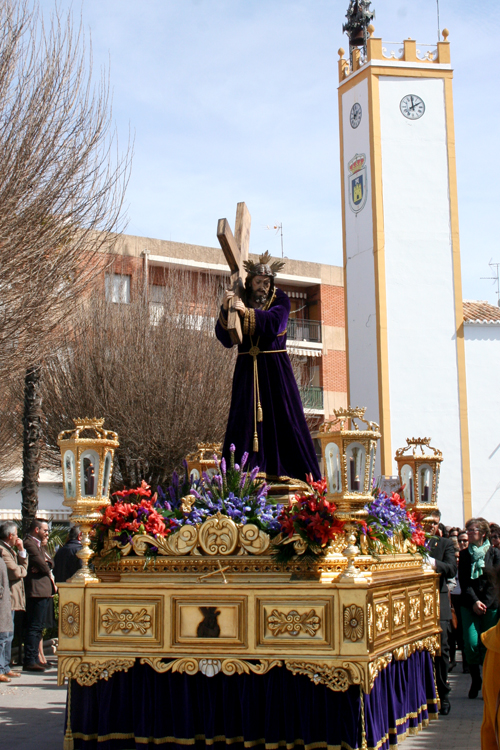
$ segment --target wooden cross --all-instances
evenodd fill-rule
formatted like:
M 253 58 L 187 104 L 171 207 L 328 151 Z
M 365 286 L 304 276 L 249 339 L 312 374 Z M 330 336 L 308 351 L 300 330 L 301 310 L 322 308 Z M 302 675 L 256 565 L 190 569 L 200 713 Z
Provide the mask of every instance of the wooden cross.
M 217 236 L 231 272 L 231 283 L 235 296 L 230 301 L 228 312 L 228 322 L 227 326 L 228 332 L 234 344 L 241 344 L 243 339 L 241 320 L 238 312 L 234 308 L 234 301 L 242 297 L 246 273 L 243 263 L 248 257 L 251 221 L 251 217 L 245 203 L 240 201 L 237 205 L 234 237 L 227 219 L 219 219 L 217 229 Z

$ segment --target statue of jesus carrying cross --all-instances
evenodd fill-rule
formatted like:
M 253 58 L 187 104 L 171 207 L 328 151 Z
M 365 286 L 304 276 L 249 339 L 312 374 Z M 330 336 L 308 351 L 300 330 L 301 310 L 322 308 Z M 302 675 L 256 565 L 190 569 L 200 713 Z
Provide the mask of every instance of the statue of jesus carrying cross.
M 227 349 L 238 344 L 238 356 L 234 372 L 231 404 L 223 451 L 227 461 L 230 457 L 230 445 L 234 443 L 239 453 L 249 452 L 249 469 L 259 465 L 259 475 L 270 481 L 286 482 L 291 479 L 305 480 L 310 473 L 315 481 L 320 479 L 320 471 L 312 440 L 305 418 L 298 388 L 286 347 L 288 318 L 290 311 L 290 301 L 286 293 L 274 286 L 276 274 L 284 265 L 283 261 L 272 261 L 269 253 L 261 254 L 258 263 L 248 260 L 250 216 L 244 203 L 239 203 L 237 211 L 234 238 L 226 219 L 220 219 L 218 226 L 218 237 L 232 273 L 232 287 L 226 290 L 216 326 L 216 336 Z

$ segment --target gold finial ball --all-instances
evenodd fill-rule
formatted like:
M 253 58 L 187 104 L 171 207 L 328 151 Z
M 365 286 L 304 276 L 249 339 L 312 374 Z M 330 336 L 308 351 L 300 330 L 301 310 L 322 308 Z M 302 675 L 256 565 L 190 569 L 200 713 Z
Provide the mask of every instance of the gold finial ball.
M 368 25 L 367 29 L 370 35 L 370 37 L 372 37 L 375 31 L 375 27 L 371 24 L 369 25 Z
M 339 48 L 338 53 L 339 57 L 342 58 L 345 52 L 346 51 L 342 48 Z
M 444 41 L 447 41 L 447 39 L 449 35 L 449 30 L 446 28 L 442 30 L 442 34 Z

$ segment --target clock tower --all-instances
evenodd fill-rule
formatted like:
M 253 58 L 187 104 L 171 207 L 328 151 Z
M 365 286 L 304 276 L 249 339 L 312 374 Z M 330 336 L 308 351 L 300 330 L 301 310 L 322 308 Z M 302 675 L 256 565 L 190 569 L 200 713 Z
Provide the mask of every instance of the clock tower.
M 397 473 L 393 454 L 412 437 L 429 437 L 444 454 L 438 502 L 448 523 L 460 524 L 471 515 L 470 475 L 460 261 L 451 64 L 447 30 L 443 30 L 443 40 L 427 50 L 410 38 L 392 52 L 375 36 L 370 17 L 355 30 L 345 25 L 351 39 L 349 59 L 339 50 L 339 102 L 348 378 L 348 398 L 351 405 L 367 406 L 367 417 L 380 424 L 382 435 L 378 473 L 389 475 Z

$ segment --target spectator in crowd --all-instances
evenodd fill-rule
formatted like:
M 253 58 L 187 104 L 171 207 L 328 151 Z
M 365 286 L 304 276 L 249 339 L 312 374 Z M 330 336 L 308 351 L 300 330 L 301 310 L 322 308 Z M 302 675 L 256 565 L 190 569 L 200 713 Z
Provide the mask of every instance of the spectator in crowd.
M 500 621 L 495 626 L 480 635 L 483 646 L 487 649 L 484 661 L 482 694 L 484 699 L 483 720 L 481 730 L 481 750 L 498 750 L 498 729 L 500 722 Z M 500 569 L 496 568 L 492 574 L 492 582 L 495 588 L 497 600 L 500 601 Z
M 10 671 L 10 664 L 6 657 L 7 644 L 13 633 L 11 601 L 9 582 L 7 568 L 2 557 L 0 555 L 0 682 L 11 683 L 11 677 L 7 675 Z
M 52 574 L 53 560 L 44 549 L 49 533 L 48 522 L 43 519 L 34 519 L 24 542 L 29 556 L 28 573 L 25 580 L 26 594 L 25 642 L 24 661 L 23 670 L 28 671 L 43 672 L 45 668 L 39 663 L 39 646 L 47 616 L 49 606 L 52 601 L 52 596 L 58 591 Z
M 436 536 L 439 536 L 443 538 L 448 538 L 448 531 L 446 527 L 441 521 L 438 525 L 438 528 L 436 532 Z
M 12 521 L 7 521 L 0 525 L 0 554 L 7 567 L 11 599 L 12 619 L 12 632 L 5 648 L 5 657 L 9 670 L 5 673 L 9 677 L 20 677 L 19 673 L 10 670 L 12 639 L 14 635 L 14 616 L 16 611 L 24 611 L 26 602 L 25 597 L 24 580 L 27 574 L 27 555 L 22 541 L 18 536 L 17 525 Z
M 457 539 L 459 531 L 460 531 L 459 527 L 450 527 L 448 531 L 448 537 L 451 538 Z
M 441 703 L 440 714 L 447 715 L 450 711 L 450 705 L 449 696 L 450 688 L 448 680 L 449 664 L 449 638 L 450 624 L 452 616 L 447 580 L 455 577 L 457 569 L 454 546 L 452 541 L 440 535 L 440 526 L 441 512 L 437 510 L 431 514 L 429 528 L 430 537 L 429 546 L 430 563 L 440 575 L 440 625 L 442 630 L 441 637 L 441 655 L 435 657 L 436 680 L 438 692 Z
M 55 618 L 53 596 L 49 602 L 47 607 L 45 621 L 43 624 L 43 629 L 54 630 L 57 626 L 57 622 Z M 39 643 L 38 654 L 38 660 L 41 665 L 47 669 L 56 664 L 52 660 L 51 662 L 47 661 L 44 651 L 44 646 L 43 633 Z M 43 551 L 47 553 L 47 539 L 42 546 Z
M 490 542 L 493 547 L 500 548 L 500 526 L 495 523 L 490 523 Z
M 82 549 L 81 538 L 82 534 L 78 526 L 74 526 L 70 528 L 67 539 L 64 545 L 57 550 L 54 559 L 54 576 L 56 583 L 66 582 L 70 578 L 82 567 L 82 562 L 77 556 L 78 551 Z
M 481 687 L 481 668 L 486 650 L 481 641 L 481 634 L 495 625 L 498 619 L 498 603 L 495 589 L 490 577 L 494 570 L 500 567 L 500 550 L 491 546 L 489 539 L 489 523 L 483 518 L 471 518 L 466 524 L 469 544 L 467 548 L 461 550 L 459 560 L 459 581 L 462 594 L 461 610 L 463 630 L 464 649 L 471 677 L 471 684 L 468 696 L 471 700 L 477 698 Z
M 456 665 L 456 653 L 457 649 L 461 651 L 462 655 L 462 669 L 463 673 L 468 673 L 468 666 L 464 652 L 463 639 L 463 632 L 461 614 L 461 609 L 462 599 L 460 585 L 457 574 L 453 588 L 450 587 L 450 595 L 452 611 L 452 626 L 450 636 L 450 672 Z M 459 555 L 459 549 L 455 548 L 455 555 L 458 567 Z
M 459 550 L 466 549 L 468 546 L 468 538 L 467 531 L 465 530 L 460 530 L 457 537 L 458 544 L 459 546 Z

